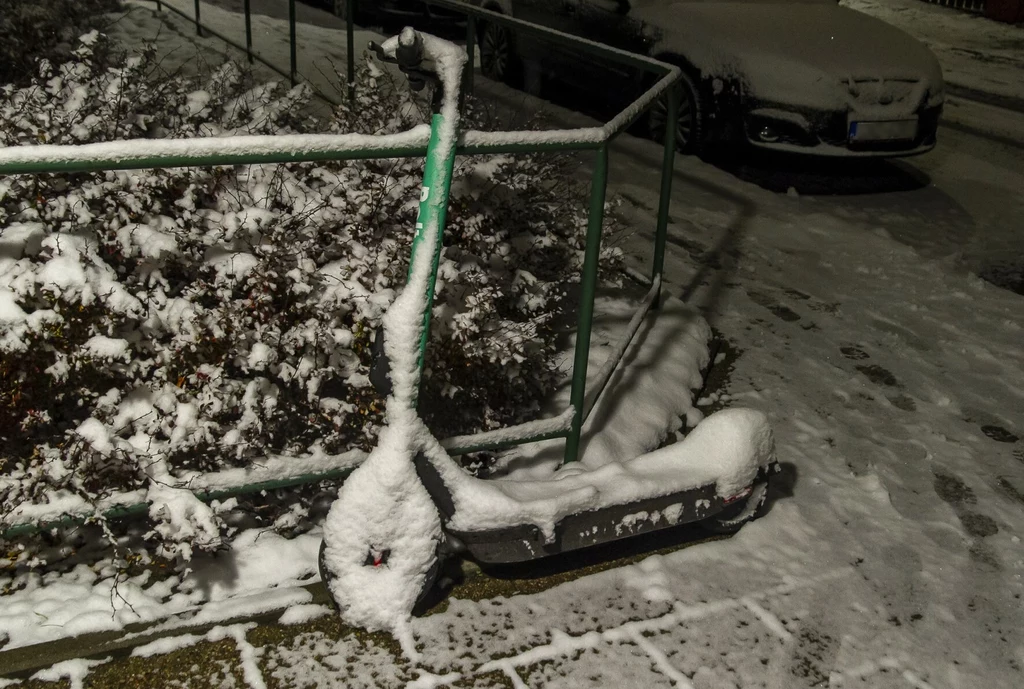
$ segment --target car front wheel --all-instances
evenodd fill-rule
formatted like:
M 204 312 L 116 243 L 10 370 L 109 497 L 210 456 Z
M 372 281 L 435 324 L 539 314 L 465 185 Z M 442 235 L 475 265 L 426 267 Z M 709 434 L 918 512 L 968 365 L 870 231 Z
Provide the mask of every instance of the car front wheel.
M 701 103 L 694 82 L 684 73 L 679 86 L 681 91 L 676 120 L 676 149 L 683 154 L 699 154 L 704 133 L 703 128 Z M 660 142 L 664 140 L 668 115 L 668 92 L 664 92 L 652 106 L 648 118 L 649 135 L 656 141 Z

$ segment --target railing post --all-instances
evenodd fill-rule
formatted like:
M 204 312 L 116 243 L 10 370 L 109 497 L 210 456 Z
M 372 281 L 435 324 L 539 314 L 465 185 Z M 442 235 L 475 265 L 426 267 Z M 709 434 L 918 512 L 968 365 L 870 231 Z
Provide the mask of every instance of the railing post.
M 161 0 L 156 0 L 155 4 L 156 6 L 156 11 L 160 12 L 161 10 L 162 12 L 162 4 Z
M 251 65 L 254 61 L 252 51 L 252 40 L 251 17 L 251 12 L 250 8 L 251 0 L 244 0 L 245 35 L 246 39 L 246 52 L 248 61 Z
M 296 49 L 296 30 L 295 7 L 295 0 L 289 0 L 289 29 L 290 51 L 290 74 L 291 84 L 293 87 L 297 84 L 296 75 L 297 70 L 296 67 L 297 58 Z
M 666 128 L 663 141 L 663 159 L 661 175 L 661 183 L 652 272 L 652 282 L 660 277 L 663 272 L 668 219 L 670 207 L 676 148 L 677 123 L 681 84 L 677 83 L 670 86 L 664 94 L 668 97 L 666 120 Z M 654 306 L 660 306 L 661 299 L 660 294 L 654 301 Z
M 195 17 L 194 19 L 196 27 L 197 36 L 201 37 L 203 36 L 201 23 L 200 16 L 200 0 L 195 0 L 194 5 L 194 11 Z
M 356 11 L 356 0 L 345 0 L 346 4 L 346 29 L 347 51 L 347 89 L 350 105 L 355 103 L 355 60 L 354 37 L 354 18 Z
M 563 463 L 576 461 L 578 457 L 583 420 L 587 374 L 598 270 L 608 172 L 608 149 L 605 141 L 596 152 L 594 173 L 591 184 L 585 254 L 581 277 L 579 310 L 570 401 L 574 411 L 571 428 L 567 437 Z
M 467 15 L 466 40 L 467 64 L 463 76 L 463 84 L 460 93 L 460 110 L 465 101 L 466 94 L 472 94 L 473 89 L 475 54 L 476 32 L 476 20 L 474 15 Z

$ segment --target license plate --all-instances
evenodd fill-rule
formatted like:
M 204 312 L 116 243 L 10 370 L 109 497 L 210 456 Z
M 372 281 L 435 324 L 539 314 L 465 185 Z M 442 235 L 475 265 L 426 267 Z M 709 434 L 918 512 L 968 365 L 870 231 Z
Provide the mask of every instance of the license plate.
M 912 140 L 917 137 L 918 121 L 914 120 L 870 121 L 851 122 L 849 130 L 849 139 L 853 142 L 880 141 Z

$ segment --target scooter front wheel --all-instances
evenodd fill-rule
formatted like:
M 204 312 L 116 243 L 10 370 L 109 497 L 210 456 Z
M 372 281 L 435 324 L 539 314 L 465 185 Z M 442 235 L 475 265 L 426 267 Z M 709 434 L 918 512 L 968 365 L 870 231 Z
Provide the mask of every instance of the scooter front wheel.
M 718 513 L 697 523 L 705 530 L 718 534 L 732 534 L 738 532 L 742 526 L 760 516 L 764 511 L 767 499 L 769 483 L 768 477 L 764 477 L 753 484 L 748 495 L 728 505 Z
M 438 579 L 442 564 L 440 551 L 435 556 L 430 568 L 425 576 L 419 593 L 416 600 L 416 608 L 420 607 L 429 597 Z M 326 589 L 333 608 L 339 611 L 339 605 L 333 594 L 330 584 L 334 577 L 326 558 L 326 541 L 322 540 L 320 546 L 318 556 L 318 568 L 321 579 Z

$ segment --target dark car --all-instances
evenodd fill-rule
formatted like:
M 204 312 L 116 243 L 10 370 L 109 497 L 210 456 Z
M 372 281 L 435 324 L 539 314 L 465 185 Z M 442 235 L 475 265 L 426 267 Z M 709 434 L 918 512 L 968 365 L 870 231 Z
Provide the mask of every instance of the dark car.
M 438 19 L 449 21 L 462 18 L 458 14 L 438 7 L 431 7 L 423 0 L 356 0 L 356 14 L 354 20 L 363 22 L 374 21 L 406 22 L 416 25 Z M 347 0 L 327 0 L 333 3 L 334 14 L 341 18 L 347 18 Z
M 716 142 L 827 156 L 890 156 L 919 154 L 934 147 L 945 88 L 939 63 L 928 48 L 899 29 L 867 15 L 838 6 L 835 0 L 508 0 L 473 0 L 474 4 L 524 20 L 670 62 L 682 68 L 685 77 L 677 127 L 678 148 L 691 153 Z M 483 73 L 491 78 L 511 82 L 540 77 L 601 94 L 618 106 L 633 100 L 651 81 L 636 69 L 582 55 L 579 51 L 511 32 L 492 22 L 480 28 L 480 56 Z M 648 118 L 649 133 L 657 137 L 664 131 L 667 108 L 663 102 L 656 105 Z

